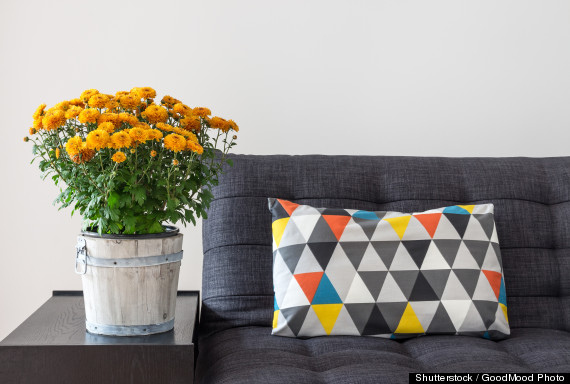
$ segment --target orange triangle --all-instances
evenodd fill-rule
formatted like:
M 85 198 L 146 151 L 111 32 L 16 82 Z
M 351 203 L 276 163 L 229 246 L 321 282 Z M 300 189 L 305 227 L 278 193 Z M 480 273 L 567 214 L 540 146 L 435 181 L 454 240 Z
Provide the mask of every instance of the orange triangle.
M 502 274 L 498 272 L 494 271 L 486 270 L 482 270 L 483 274 L 484 273 L 488 280 L 498 300 L 499 297 L 501 284 Z
M 414 216 L 424 227 L 431 237 L 433 238 L 435 232 L 438 226 L 442 213 L 431 213 L 429 214 L 419 214 Z
M 310 303 L 313 299 L 324 272 L 312 272 L 310 273 L 306 273 L 298 274 L 294 275 L 295 278 L 305 294 Z
M 323 215 L 323 217 L 333 232 L 338 241 L 340 241 L 340 239 L 348 222 L 351 218 L 351 216 L 329 215 Z
M 277 199 L 287 213 L 288 213 L 290 217 L 292 214 L 299 205 L 299 204 L 294 203 L 286 200 L 283 200 Z

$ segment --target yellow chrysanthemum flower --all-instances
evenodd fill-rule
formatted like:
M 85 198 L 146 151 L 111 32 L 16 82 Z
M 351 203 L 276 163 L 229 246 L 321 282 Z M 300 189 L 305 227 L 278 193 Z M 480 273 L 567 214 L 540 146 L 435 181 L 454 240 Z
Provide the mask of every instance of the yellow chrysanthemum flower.
M 173 111 L 178 114 L 182 116 L 191 116 L 193 111 L 192 108 L 191 108 L 186 105 L 182 103 L 178 103 L 173 106 Z
M 216 116 L 210 119 L 210 127 L 219 129 L 224 132 L 228 132 L 230 128 L 230 125 L 228 121 L 220 117 Z
M 116 127 L 120 126 L 120 119 L 118 114 L 114 113 L 107 112 L 100 115 L 97 120 L 97 123 L 100 124 L 107 122 L 111 123 Z
M 149 105 L 141 115 L 146 119 L 152 124 L 160 123 L 161 122 L 163 123 L 167 121 L 168 117 L 168 111 L 164 108 L 160 106 L 156 105 Z
M 85 105 L 81 99 L 77 98 L 70 100 L 69 102 L 71 106 L 75 106 L 83 108 L 85 107 Z
M 163 134 L 160 130 L 154 129 L 152 129 L 147 131 L 148 133 L 148 139 L 150 140 L 154 140 L 159 141 L 163 138 Z
M 128 94 L 129 95 L 121 96 L 119 99 L 120 104 L 126 109 L 133 109 L 137 107 L 140 103 L 140 99 L 139 99 L 135 96 Z
M 173 133 L 168 135 L 164 138 L 164 146 L 168 149 L 173 150 L 171 151 L 178 152 L 184 150 L 186 146 L 186 139 L 181 135 Z
M 150 153 L 151 158 L 152 157 L 156 157 L 157 156 L 157 152 L 154 150 L 153 149 Z
M 109 140 L 109 133 L 101 129 L 97 129 L 88 133 L 86 140 L 88 148 L 98 150 L 106 147 Z
M 42 125 L 44 129 L 49 130 L 53 130 L 58 128 L 65 124 L 66 121 L 65 112 L 61 110 L 52 108 L 46 112 L 42 119 Z
M 103 122 L 98 125 L 98 129 L 102 130 L 110 134 L 114 132 L 115 128 L 114 124 L 111 122 Z
M 180 123 L 182 127 L 188 130 L 199 132 L 201 128 L 201 125 L 200 118 L 196 116 L 187 116 L 181 120 Z
M 150 125 L 146 124 L 148 123 L 141 122 L 137 122 L 134 126 L 134 127 L 144 129 L 142 130 L 147 130 L 151 129 Z
M 148 135 L 147 130 L 140 128 L 133 128 L 129 130 L 129 135 L 134 143 L 143 143 L 148 139 Z
M 84 124 L 89 123 L 96 123 L 100 115 L 100 113 L 97 109 L 91 108 L 87 108 L 89 109 L 84 109 L 79 115 L 79 121 Z
M 164 123 L 157 123 L 155 127 L 161 130 L 166 132 L 170 132 L 174 130 L 174 127 L 171 125 Z
M 32 128 L 29 128 L 29 133 L 30 135 L 34 135 L 37 131 L 34 127 L 30 127 Z
M 119 151 L 118 151 L 114 153 L 112 157 L 112 160 L 117 163 L 121 163 L 125 161 L 126 160 L 126 156 L 123 152 Z
M 153 88 L 149 87 L 138 87 L 131 89 L 130 94 L 135 95 L 141 99 L 154 99 L 156 96 L 156 92 Z
M 105 104 L 105 108 L 109 111 L 116 111 L 119 107 L 119 103 L 115 100 L 110 100 Z
M 119 113 L 119 121 L 125 123 L 126 123 L 132 126 L 135 126 L 139 121 L 137 117 L 129 113 L 123 112 L 124 113 Z
M 180 103 L 182 102 L 170 96 L 167 95 L 163 97 L 161 101 L 161 104 L 165 105 L 170 108 L 172 108 L 175 104 Z
M 112 149 L 113 148 L 118 149 L 123 148 L 127 148 L 131 146 L 132 140 L 128 133 L 127 134 L 124 130 L 119 132 L 115 133 L 110 137 Z
M 61 110 L 65 112 L 66 111 L 71 107 L 71 105 L 69 101 L 63 101 L 58 103 L 52 108 Z
M 65 117 L 68 119 L 73 119 L 77 117 L 83 110 L 83 108 L 78 106 L 71 106 L 65 113 Z
M 229 120 L 228 122 L 230 126 L 230 129 L 234 130 L 235 132 L 239 132 L 239 128 L 237 124 L 232 120 Z
M 197 116 L 203 117 L 204 118 L 210 115 L 211 115 L 211 113 L 210 109 L 203 107 L 197 107 L 193 109 L 192 113 Z
M 173 159 L 172 164 L 175 166 L 179 165 L 179 161 L 177 159 Z
M 70 157 L 72 157 L 80 152 L 82 145 L 83 142 L 81 137 L 77 136 L 70 138 L 65 145 L 66 151 Z
M 96 94 L 91 97 L 90 97 L 88 101 L 88 105 L 93 108 L 103 108 L 109 100 L 108 96 L 107 96 L 103 94 Z
M 99 91 L 95 89 L 88 89 L 90 90 L 86 90 L 81 93 L 80 98 L 83 102 L 87 102 L 91 97 L 99 93 Z
M 187 149 L 192 151 L 193 152 L 199 154 L 200 156 L 203 152 L 204 151 L 202 146 L 196 142 L 195 142 L 192 140 L 187 140 L 186 145 L 187 143 Z
M 38 130 L 43 129 L 42 121 L 42 117 L 39 117 L 33 121 L 33 127 Z
M 33 115 L 33 119 L 36 120 L 41 117 L 44 113 L 45 107 L 46 109 L 46 104 L 41 104 L 36 110 Z

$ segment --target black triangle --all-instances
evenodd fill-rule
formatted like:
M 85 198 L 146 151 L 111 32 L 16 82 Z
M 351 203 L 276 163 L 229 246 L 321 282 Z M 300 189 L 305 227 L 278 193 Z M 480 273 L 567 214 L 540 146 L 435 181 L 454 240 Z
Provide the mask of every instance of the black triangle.
M 294 334 L 296 336 L 297 336 L 304 322 L 309 309 L 310 305 L 305 306 L 300 306 L 281 309 L 283 315 L 287 321 L 287 324 Z
M 481 317 L 487 329 L 495 322 L 495 318 L 497 310 L 499 303 L 494 301 L 472 300 Z
M 479 222 L 482 228 L 489 239 L 491 238 L 494 228 L 495 225 L 494 220 L 493 214 L 488 213 L 486 214 L 475 214 L 473 215 Z
M 375 300 L 378 298 L 380 292 L 385 280 L 386 276 L 388 272 L 386 271 L 359 271 L 358 273 Z
M 481 270 L 471 269 L 453 269 L 454 272 L 461 283 L 470 297 L 472 298 L 481 274 Z
M 386 322 L 378 307 L 375 305 L 373 309 L 369 319 L 361 335 L 369 335 L 388 334 L 392 332 L 389 326 Z
M 298 263 L 305 248 L 306 244 L 295 244 L 297 245 L 292 245 L 280 248 L 278 250 L 282 258 L 288 267 L 292 274 L 294 274 L 295 269 Z
M 467 214 L 463 214 L 443 213 L 446 217 L 451 223 L 457 231 L 460 237 L 463 238 L 464 235 L 470 219 L 471 215 Z
M 402 243 L 418 267 L 420 269 L 424 259 L 431 242 L 431 240 L 410 240 L 406 241 L 402 241 Z
M 362 333 L 370 317 L 373 308 L 376 306 L 375 303 L 357 303 L 353 304 L 344 304 L 353 321 L 360 334 Z
M 352 216 L 347 211 L 343 209 L 331 208 L 326 208 L 320 213 L 323 215 L 327 215 L 346 216 Z
M 415 282 L 418 276 L 419 272 L 418 270 L 413 270 L 409 271 L 389 271 L 404 295 L 409 301 L 410 295 L 415 284 Z
M 325 270 L 331 258 L 338 243 L 336 242 L 321 242 L 317 243 L 308 243 L 309 247 L 316 259 L 319 263 L 323 270 Z
M 270 206 L 270 208 L 272 215 L 272 221 L 275 221 L 279 219 L 285 218 L 289 218 L 290 216 L 287 212 L 277 200 L 275 200 L 275 202 L 271 208 Z
M 399 325 L 402 316 L 407 306 L 408 302 L 388 302 L 384 303 L 377 303 L 377 305 L 384 317 L 384 318 L 390 327 L 391 332 L 395 332 Z
M 444 306 L 440 303 L 426 333 L 438 334 L 454 334 L 457 332 L 454 325 L 449 316 Z
M 457 255 L 458 250 L 462 240 L 446 239 L 440 240 L 433 240 L 440 252 L 451 268 L 454 262 Z
M 494 250 L 498 260 L 502 267 L 502 263 L 501 252 L 499 244 L 494 242 L 491 242 L 491 244 Z
M 309 238 L 307 243 L 331 242 L 336 242 L 337 240 L 336 236 L 335 236 L 326 220 L 321 216 L 317 221 Z
M 410 295 L 409 301 L 439 301 L 440 297 L 436 293 L 426 279 L 422 273 L 420 273 L 417 278 L 412 291 Z
M 373 235 L 379 222 L 379 221 L 374 220 L 364 219 L 356 217 L 353 217 L 354 222 L 361 226 L 366 236 L 367 236 L 370 240 Z
M 464 240 L 463 241 L 473 257 L 479 266 L 480 268 L 484 261 L 490 243 L 489 241 L 471 240 Z
M 443 294 L 447 283 L 451 269 L 446 269 L 444 270 L 422 270 L 421 273 L 428 282 L 432 288 L 439 300 Z
M 370 242 L 346 242 L 342 241 L 344 242 L 339 242 L 346 255 L 353 265 L 355 269 L 357 269 Z
M 401 242 L 399 241 L 371 241 L 371 243 L 377 253 L 385 264 L 386 268 L 390 268 L 392 262 L 399 246 Z

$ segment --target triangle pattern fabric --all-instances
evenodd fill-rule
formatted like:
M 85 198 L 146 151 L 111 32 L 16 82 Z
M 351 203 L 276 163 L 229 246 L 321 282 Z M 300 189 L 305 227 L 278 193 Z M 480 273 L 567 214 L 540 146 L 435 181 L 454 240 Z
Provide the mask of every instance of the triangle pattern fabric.
M 362 242 L 359 241 L 355 242 L 340 242 L 339 244 L 354 267 L 357 270 L 366 250 L 370 243 L 368 242 Z
M 449 315 L 445 307 L 440 302 L 433 318 L 428 328 L 426 333 L 431 334 L 445 334 L 454 333 L 456 328 Z
M 295 269 L 295 273 L 319 272 L 325 271 L 324 270 L 319 263 L 311 251 L 309 246 L 306 246 L 303 251 Z
M 308 243 L 308 246 L 318 262 L 322 269 L 325 271 L 338 243 L 336 242 L 319 242 L 317 243 Z
M 358 268 L 358 271 L 367 271 L 388 270 L 380 257 L 373 247 L 373 246 L 369 244 L 365 252 Z
M 387 271 L 361 271 L 357 273 L 359 274 L 366 287 L 372 296 L 374 300 L 378 297 L 381 289 L 384 283 L 386 277 L 388 273 Z
M 277 220 L 272 223 L 273 238 L 276 245 L 278 248 L 280 243 L 286 227 L 289 221 L 289 218 L 283 218 Z
M 449 265 L 449 267 L 453 266 L 456 257 L 458 252 L 459 247 L 461 244 L 461 240 L 451 239 L 441 239 L 437 240 L 432 241 L 438 248 L 440 252 Z
M 483 241 L 475 240 L 470 240 L 464 239 L 463 242 L 477 263 L 478 267 L 481 268 L 488 250 L 490 246 L 490 242 L 487 240 Z
M 307 314 L 310 307 L 309 304 L 305 306 L 291 307 L 281 310 L 281 312 L 285 318 L 289 327 L 296 337 L 297 336 L 303 324 Z
M 342 248 L 337 246 L 326 268 L 325 272 L 340 297 L 344 302 L 352 281 L 356 273 L 356 270 Z
M 409 297 L 409 301 L 413 301 L 417 302 L 426 301 L 428 302 L 433 301 L 438 301 L 441 299 L 433 289 L 425 277 L 423 273 L 419 273 L 416 280 L 411 293 Z
M 402 292 L 405 296 L 407 300 L 410 300 L 411 293 L 413 289 L 419 274 L 419 270 L 404 270 L 400 271 L 390 271 L 390 273 L 400 288 Z
M 326 274 L 323 274 L 316 292 L 311 303 L 312 305 L 317 304 L 338 304 L 342 303 L 341 299 Z
M 367 323 L 371 315 L 372 311 L 377 305 L 373 302 L 368 303 L 350 303 L 344 304 L 353 321 L 360 334 L 362 334 Z M 387 332 L 390 333 L 391 331 Z
M 448 269 L 450 266 L 439 250 L 434 241 L 432 241 L 427 251 L 426 255 L 420 268 L 422 270 L 429 270 Z
M 301 288 L 305 294 L 306 297 L 310 304 L 313 299 L 319 285 L 324 272 L 311 272 L 309 273 L 305 273 L 294 275 L 294 277 Z
M 446 287 L 447 283 L 451 270 L 449 269 L 441 269 L 439 270 L 422 270 L 421 273 L 422 275 L 429 284 L 438 298 L 440 300 Z
M 426 330 L 428 329 L 433 319 L 440 304 L 440 301 L 409 301 L 411 306 L 423 329 Z
M 421 334 L 425 332 L 410 303 L 408 303 L 404 312 L 401 319 L 397 329 L 396 328 L 396 333 L 411 334 Z
M 445 211 L 443 212 L 445 216 L 453 226 L 456 230 L 460 237 L 463 238 L 469 221 L 470 219 L 470 215 L 451 213 L 445 213 Z
M 417 214 L 413 216 L 417 219 L 424 227 L 432 239 L 434 235 L 439 223 L 442 213 L 425 213 L 423 214 Z
M 326 215 L 325 215 L 322 216 L 329 226 L 336 238 L 336 239 L 340 241 L 340 239 L 347 225 L 351 218 L 351 216 Z
M 500 273 L 493 271 L 486 270 L 482 270 L 486 277 L 498 300 L 499 297 L 501 284 L 502 275 Z
M 408 252 L 408 253 L 412 258 L 415 262 L 419 270 L 423 262 L 429 247 L 431 243 L 431 240 L 410 240 L 408 241 L 402 241 L 402 243 Z
M 472 298 L 479 280 L 480 275 L 481 271 L 477 269 L 454 269 L 453 271 L 465 289 L 468 295 Z
M 319 304 L 317 305 L 312 305 L 312 307 L 319 320 L 327 335 L 330 335 L 335 324 L 338 316 L 344 304 Z
M 341 309 L 335 323 L 330 335 L 340 335 L 361 336 L 361 331 L 358 330 L 345 305 Z
M 380 302 L 376 304 L 378 308 L 382 314 L 386 322 L 390 328 L 390 332 L 396 332 L 401 319 L 408 304 L 405 300 L 404 302 Z
M 398 236 L 400 240 L 402 239 L 409 223 L 411 218 L 411 215 L 404 215 L 406 216 L 402 216 L 390 218 L 384 218 L 383 220 L 388 222 L 392 227 Z
M 353 218 L 354 222 L 360 226 L 369 240 L 371 239 L 375 231 L 378 224 L 378 223 L 377 219 L 373 220 L 353 216 Z
M 299 204 L 298 204 L 285 200 L 278 199 L 278 201 L 283 208 L 288 214 L 290 216 L 292 216 L 293 212 L 299 207 Z
M 289 269 L 293 274 L 296 267 L 306 246 L 305 242 L 300 244 L 297 244 L 279 248 L 279 253 Z
M 400 245 L 400 241 L 371 241 L 370 243 L 376 252 L 380 257 L 387 268 L 390 268 L 393 260 Z
M 378 307 L 374 305 L 369 318 L 363 330 L 362 335 L 374 335 L 387 334 L 391 333 L 390 327 L 385 320 Z
M 494 218 L 492 214 L 474 214 L 473 217 L 478 220 L 483 230 L 487 236 L 488 239 L 491 239 L 495 225 L 494 220 Z
M 322 216 L 318 218 L 309 238 L 308 239 L 308 244 L 315 243 L 329 243 L 338 241 L 334 233 L 325 219 Z
M 385 279 L 384 283 L 377 300 L 379 302 L 407 302 L 407 298 L 402 291 L 394 279 L 391 273 L 388 273 Z
M 375 303 L 375 297 L 373 297 L 365 282 L 361 278 L 360 274 L 356 274 L 353 279 L 346 297 L 343 303 Z

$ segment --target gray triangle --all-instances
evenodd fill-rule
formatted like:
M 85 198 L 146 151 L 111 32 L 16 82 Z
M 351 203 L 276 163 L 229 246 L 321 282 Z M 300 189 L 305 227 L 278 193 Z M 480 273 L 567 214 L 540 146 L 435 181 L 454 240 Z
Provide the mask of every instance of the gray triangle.
M 491 238 L 495 224 L 494 221 L 494 215 L 492 214 L 489 213 L 485 214 L 473 214 L 473 218 L 474 216 L 479 222 L 485 233 L 489 239 Z
M 353 265 L 355 269 L 357 269 L 370 242 L 362 242 L 339 242 L 346 255 Z
M 308 243 L 336 242 L 338 242 L 337 238 L 332 231 L 329 225 L 323 217 L 321 216 L 317 221 L 311 234 L 310 238 L 308 239 Z
M 380 291 L 384 283 L 386 276 L 388 272 L 386 271 L 360 271 L 359 274 L 372 296 L 375 300 L 378 298 Z
M 437 240 L 433 240 L 442 255 L 449 265 L 451 267 L 453 264 L 457 255 L 457 252 L 461 243 L 461 240 L 445 239 L 441 240 Z
M 466 246 L 477 263 L 481 267 L 484 261 L 490 242 L 486 241 L 474 240 L 463 240 Z
M 281 248 L 278 248 L 282 258 L 288 267 L 292 274 L 294 274 L 295 269 L 297 265 L 306 246 L 306 244 L 298 244 L 296 245 L 292 245 Z
M 501 252 L 500 247 L 498 243 L 491 242 L 491 244 L 494 250 L 502 269 L 502 263 Z
M 419 273 L 419 270 L 413 270 L 411 271 L 391 271 L 392 276 L 400 288 L 405 297 L 409 300 L 412 291 Z
M 495 321 L 496 314 L 499 303 L 498 302 L 479 300 L 472 300 L 481 317 L 487 329 L 492 325 Z
M 389 268 L 393 260 L 399 246 L 401 242 L 399 241 L 372 241 L 371 244 L 382 260 L 387 268 Z
M 441 299 L 446 286 L 447 281 L 450 273 L 450 269 L 446 269 L 444 270 L 422 270 L 421 272 L 428 282 L 433 289 L 437 296 Z
M 467 292 L 470 297 L 472 298 L 476 287 L 479 280 L 479 276 L 481 275 L 481 271 L 473 269 L 453 269 L 454 272 L 461 283 Z
M 287 321 L 287 324 L 293 333 L 297 336 L 304 322 L 309 309 L 310 305 L 305 306 L 300 306 L 281 309 L 281 312 Z
M 407 306 L 408 302 L 389 302 L 385 303 L 376 303 L 385 320 L 392 332 L 395 332 L 400 322 L 402 316 Z
M 356 217 L 352 217 L 352 218 L 356 223 L 360 225 L 367 237 L 370 239 L 374 233 L 379 222 L 379 221 L 376 220 L 364 219 Z
M 373 309 L 376 303 L 356 303 L 354 304 L 344 304 L 353 321 L 361 335 L 369 319 Z
M 456 331 L 455 327 L 448 314 L 444 306 L 440 303 L 426 333 L 433 333 L 431 334 L 444 333 L 448 334 L 450 333 L 454 334 Z

